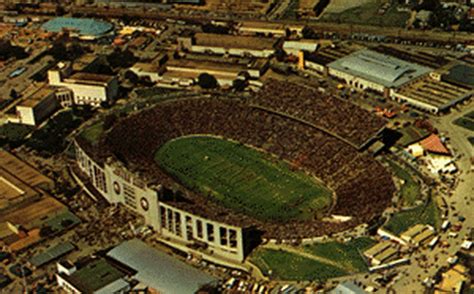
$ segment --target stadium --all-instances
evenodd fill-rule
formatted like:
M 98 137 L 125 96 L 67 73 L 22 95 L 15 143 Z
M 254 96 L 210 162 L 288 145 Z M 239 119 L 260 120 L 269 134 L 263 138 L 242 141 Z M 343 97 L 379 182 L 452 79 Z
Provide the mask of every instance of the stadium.
M 110 23 L 103 21 L 93 19 L 83 18 L 61 17 L 56 17 L 43 24 L 42 27 L 45 31 L 53 33 L 60 33 L 66 30 L 70 32 L 72 36 L 76 36 L 81 39 L 88 40 L 93 40 L 98 39 L 105 36 L 113 31 L 114 26 Z
M 390 203 L 395 189 L 390 172 L 365 150 L 367 145 L 379 136 L 385 126 L 384 120 L 348 102 L 332 96 L 324 96 L 313 89 L 290 83 L 270 80 L 254 98 L 244 99 L 213 97 L 186 98 L 166 101 L 116 120 L 106 129 L 103 122 L 98 122 L 82 133 L 94 133 L 95 141 L 82 134 L 76 137 L 77 166 L 74 173 L 78 181 L 83 182 L 90 193 L 104 198 L 111 203 L 121 203 L 143 216 L 147 224 L 156 230 L 161 240 L 174 248 L 194 253 L 199 252 L 209 258 L 243 261 L 247 255 L 262 239 L 283 241 L 298 240 L 340 232 L 369 221 L 383 212 Z

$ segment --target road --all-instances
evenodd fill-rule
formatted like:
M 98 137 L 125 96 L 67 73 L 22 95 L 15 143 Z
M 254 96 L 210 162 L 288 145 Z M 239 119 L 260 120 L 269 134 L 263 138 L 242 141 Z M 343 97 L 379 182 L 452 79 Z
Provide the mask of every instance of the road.
M 424 289 L 421 281 L 428 277 L 433 277 L 440 267 L 448 265 L 447 258 L 454 255 L 459 249 L 463 239 L 474 226 L 474 217 L 471 204 L 474 199 L 474 184 L 470 170 L 471 166 L 470 159 L 473 155 L 473 148 L 467 140 L 468 135 L 474 135 L 474 133 L 452 124 L 452 121 L 456 118 L 474 110 L 474 106 L 463 106 L 461 113 L 455 110 L 449 114 L 441 117 L 432 117 L 432 121 L 437 129 L 443 134 L 448 136 L 455 156 L 462 155 L 456 163 L 459 169 L 458 184 L 451 197 L 444 197 L 449 207 L 453 207 L 448 216 L 448 220 L 452 223 L 458 222 L 458 218 L 454 216 L 455 213 L 467 217 L 457 238 L 448 238 L 448 232 L 441 233 L 441 242 L 446 240 L 449 244 L 449 248 L 442 248 L 438 245 L 433 251 L 425 250 L 416 253 L 412 257 L 412 264 L 401 268 L 402 274 L 401 278 L 392 286 L 396 293 L 422 293 Z

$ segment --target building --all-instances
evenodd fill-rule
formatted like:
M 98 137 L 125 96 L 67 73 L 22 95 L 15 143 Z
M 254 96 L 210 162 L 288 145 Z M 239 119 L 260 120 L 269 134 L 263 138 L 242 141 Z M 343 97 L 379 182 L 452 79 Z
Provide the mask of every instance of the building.
M 6 151 L 0 149 L 0 246 L 11 252 L 16 252 L 24 249 L 40 241 L 41 241 L 40 228 L 48 223 L 68 219 L 75 223 L 80 222 L 64 205 L 54 198 L 49 195 L 45 190 L 50 190 L 54 188 L 54 182 L 50 179 L 39 172 L 34 168 Z M 58 232 L 62 229 L 58 228 Z
M 34 126 L 38 125 L 46 119 L 50 117 L 60 106 L 56 98 L 56 94 L 54 89 L 48 87 L 44 87 L 37 90 L 32 94 L 24 99 L 18 104 L 16 106 L 16 118 L 18 123 L 23 124 Z
M 56 279 L 59 287 L 67 293 L 82 294 L 97 294 L 120 293 L 127 293 L 131 288 L 130 282 L 126 278 L 128 273 L 114 266 L 102 257 L 101 259 L 94 259 L 79 268 L 69 262 L 63 262 L 57 263 L 57 270 Z
M 392 259 L 398 255 L 398 250 L 394 248 L 390 241 L 382 241 L 375 245 L 370 248 L 364 252 L 364 256 L 368 258 L 371 262 L 372 265 L 376 265 L 377 266 L 385 263 L 389 260 Z
M 229 59 L 215 58 L 210 59 L 198 58 L 190 55 L 185 58 L 173 59 L 168 61 L 163 65 L 159 65 L 155 63 L 137 63 L 130 70 L 142 78 L 147 76 L 152 82 L 156 82 L 161 86 L 174 85 L 182 87 L 191 86 L 195 84 L 201 74 L 206 73 L 214 76 L 221 87 L 232 87 L 233 81 L 241 76 L 246 74 L 252 79 L 259 79 L 265 73 L 268 68 L 268 60 L 264 59 L 241 59 L 230 61 Z
M 254 37 L 250 36 L 240 36 L 219 34 L 201 33 L 196 33 L 192 38 L 180 38 L 180 46 L 189 51 L 196 53 L 241 56 L 250 56 L 262 58 L 267 58 L 273 54 L 275 50 L 274 47 L 277 41 L 275 39 Z
M 332 290 L 328 292 L 331 294 L 366 294 L 367 292 L 362 289 L 362 288 L 358 286 L 353 282 L 349 281 L 345 281 L 340 283 Z
M 357 89 L 364 90 L 368 89 L 383 93 L 385 97 L 390 97 L 393 91 L 410 82 L 427 74 L 433 70 L 427 67 L 415 64 L 390 56 L 366 49 L 363 49 L 328 64 L 329 74 L 344 81 L 351 86 Z
M 392 99 L 396 100 L 397 102 L 407 104 L 417 109 L 435 114 L 447 111 L 451 107 L 463 101 L 470 99 L 474 93 L 474 88 L 470 89 L 459 85 L 434 78 L 437 74 L 433 74 L 410 82 L 398 89 L 392 92 Z M 462 77 L 458 81 L 464 80 Z
M 434 294 L 449 293 L 463 293 L 463 287 L 465 283 L 469 282 L 469 269 L 462 265 L 458 264 L 453 267 L 442 274 L 442 278 L 440 283 L 435 286 Z
M 409 244 L 415 247 L 418 247 L 428 242 L 434 237 L 435 233 L 435 232 L 434 228 L 428 225 L 420 224 L 418 224 L 411 227 L 400 235 L 400 238 Z
M 76 248 L 73 244 L 69 242 L 64 242 L 66 243 L 61 243 L 48 249 L 43 252 L 36 255 L 29 259 L 28 262 L 31 265 L 36 268 L 38 268 L 51 262 L 71 252 Z
M 242 262 L 245 257 L 246 248 L 244 242 L 245 229 L 240 227 L 212 220 L 187 211 L 161 199 L 160 195 L 163 193 L 161 185 L 146 182 L 139 176 L 131 173 L 118 162 L 110 160 L 104 164 L 95 162 L 76 141 L 75 147 L 78 170 L 74 172 L 75 179 L 95 195 L 99 195 L 111 203 L 120 203 L 143 217 L 146 223 L 158 233 L 161 241 L 170 246 L 192 254 L 199 254 L 216 262 L 220 262 L 216 257 L 233 262 Z M 201 249 L 195 251 L 192 247 Z
M 68 106 L 72 104 L 85 105 L 100 106 L 102 102 L 109 102 L 116 98 L 118 91 L 118 80 L 114 76 L 99 74 L 95 74 L 84 72 L 73 73 L 70 65 L 60 63 L 56 68 L 48 71 L 48 77 L 49 85 L 59 87 L 62 89 L 56 95 L 62 106 Z
M 447 70 L 447 73 L 441 74 L 441 81 L 457 86 L 461 88 L 469 89 L 474 92 L 474 67 L 464 64 L 456 64 Z
M 336 45 L 331 43 L 319 48 L 316 52 L 305 52 L 304 56 L 305 58 L 305 68 L 316 71 L 322 73 L 326 75 L 328 74 L 328 69 L 327 65 L 356 51 L 362 47 L 353 45 L 350 46 L 345 44 L 343 45 L 340 44 Z
M 242 35 L 255 35 L 271 37 L 283 37 L 288 34 L 293 35 L 300 37 L 302 36 L 304 25 L 288 25 L 272 23 L 264 22 L 249 21 L 245 21 L 237 24 L 237 31 Z
M 155 293 L 197 293 L 201 286 L 208 284 L 217 282 L 217 280 L 211 276 L 167 254 L 153 248 L 138 239 L 134 239 L 124 242 L 107 253 L 107 257 L 134 270 L 137 273 L 131 277 L 137 280 L 150 291 Z
M 291 54 L 297 56 L 299 51 L 313 52 L 316 51 L 319 46 L 319 41 L 313 40 L 306 40 L 302 39 L 302 40 L 295 41 L 293 40 L 285 41 L 283 45 L 283 49 L 287 54 Z
M 85 40 L 93 40 L 101 38 L 108 35 L 113 32 L 114 26 L 110 23 L 93 19 L 84 18 L 58 17 L 50 20 L 42 25 L 42 27 L 45 31 L 54 33 L 69 32 L 71 36 L 79 38 Z
M 41 197 L 43 189 L 52 189 L 54 186 L 54 182 L 50 179 L 39 172 L 34 168 L 7 151 L 0 149 L 0 211 L 17 205 L 25 201 Z

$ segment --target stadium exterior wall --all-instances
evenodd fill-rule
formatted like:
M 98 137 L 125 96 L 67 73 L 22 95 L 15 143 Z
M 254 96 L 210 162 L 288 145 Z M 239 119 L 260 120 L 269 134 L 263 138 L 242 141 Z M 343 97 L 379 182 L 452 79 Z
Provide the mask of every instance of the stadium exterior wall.
M 106 162 L 103 166 L 95 162 L 76 141 L 75 145 L 77 166 L 88 178 L 96 190 L 110 203 L 120 203 L 145 218 L 145 223 L 153 228 L 162 238 L 166 239 L 167 244 L 181 248 L 185 245 L 204 245 L 205 250 L 204 254 L 234 262 L 242 262 L 245 257 L 243 232 L 242 228 L 211 220 L 204 217 L 198 216 L 163 202 L 159 200 L 159 192 L 161 185 L 154 187 L 148 187 L 140 178 L 126 170 L 117 162 Z

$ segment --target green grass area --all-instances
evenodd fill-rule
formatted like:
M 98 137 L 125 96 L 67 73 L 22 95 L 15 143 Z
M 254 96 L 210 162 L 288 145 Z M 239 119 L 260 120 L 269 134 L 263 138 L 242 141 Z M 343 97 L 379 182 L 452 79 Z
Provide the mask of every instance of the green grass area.
M 297 12 L 299 8 L 299 0 L 290 0 L 288 7 L 285 10 L 282 16 L 281 15 L 281 19 L 297 19 Z
M 469 119 L 468 116 L 464 116 L 457 119 L 453 122 L 454 124 L 464 128 L 471 131 L 474 131 L 474 119 Z
M 404 27 L 410 15 L 409 12 L 398 12 L 396 5 L 392 5 L 383 15 L 378 14 L 378 11 L 385 1 L 380 0 L 373 0 L 369 2 L 356 7 L 345 10 L 339 13 L 324 13 L 320 20 L 324 21 L 342 23 L 356 24 L 380 26 L 395 27 Z
M 362 237 L 350 241 L 346 243 L 340 243 L 335 241 L 304 246 L 304 250 L 314 255 L 331 260 L 347 269 L 348 272 L 364 272 L 368 270 L 367 265 L 362 255 L 362 252 L 374 245 L 377 241 L 366 237 Z
M 293 280 L 300 281 L 304 280 L 313 281 L 324 281 L 331 278 L 347 275 L 348 273 L 336 267 L 296 254 L 284 251 L 269 249 L 259 249 L 251 255 L 251 262 L 261 269 L 263 274 L 279 280 Z
M 467 114 L 463 116 L 469 119 L 474 120 L 474 111 L 470 112 Z
M 81 137 L 88 141 L 91 145 L 95 145 L 99 140 L 104 130 L 104 123 L 103 121 L 99 121 L 88 127 L 83 130 L 80 134 Z
M 31 133 L 34 129 L 34 127 L 20 124 L 18 124 L 8 123 L 1 126 L 0 127 L 0 141 L 4 141 L 6 143 L 4 144 L 8 143 L 14 147 L 22 143 L 26 136 Z M 0 146 L 2 145 L 1 143 Z
M 189 188 L 209 196 L 218 202 L 227 207 L 261 220 L 282 222 L 291 219 L 307 219 L 329 207 L 332 200 L 332 193 L 315 179 L 301 172 L 292 171 L 287 163 L 276 159 L 269 155 L 235 142 L 207 136 L 193 136 L 180 138 L 169 142 L 160 148 L 155 155 L 156 162 L 167 172 Z
M 426 130 L 418 128 L 412 125 L 411 125 L 398 130 L 402 135 L 402 136 L 397 142 L 397 144 L 402 146 L 404 147 L 416 142 L 428 136 L 431 133 Z
M 407 206 L 411 206 L 415 204 L 416 200 L 420 199 L 422 195 L 421 194 L 421 189 L 420 184 L 416 182 L 414 176 L 407 171 L 399 165 L 392 161 L 388 161 L 388 163 L 395 174 L 399 179 L 403 180 L 403 184 L 400 188 L 399 194 L 402 201 L 403 205 Z
M 468 140 L 473 147 L 474 145 L 474 137 L 469 137 Z
M 440 216 L 440 212 L 435 202 L 430 198 L 427 203 L 419 206 L 412 209 L 400 212 L 392 216 L 383 228 L 393 233 L 398 235 L 406 230 L 410 227 L 416 224 L 427 224 L 431 225 L 436 228 L 439 228 L 441 220 Z

